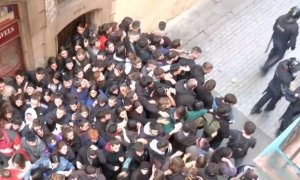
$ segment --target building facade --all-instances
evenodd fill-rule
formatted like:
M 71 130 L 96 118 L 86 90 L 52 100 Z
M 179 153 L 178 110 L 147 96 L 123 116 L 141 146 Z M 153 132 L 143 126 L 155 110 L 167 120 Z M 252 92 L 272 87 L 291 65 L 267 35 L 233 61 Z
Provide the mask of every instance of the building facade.
M 142 3 L 138 0 L 130 0 L 129 4 L 127 0 L 2 0 L 0 3 L 0 76 L 11 75 L 18 69 L 32 69 L 41 66 L 45 66 L 46 59 L 50 56 L 56 56 L 59 45 L 69 40 L 78 22 L 83 20 L 96 27 L 106 22 L 116 21 L 118 22 L 125 16 L 129 16 L 133 18 L 142 21 L 142 26 L 143 30 L 149 30 L 154 28 L 160 20 L 167 20 L 191 6 L 197 0 L 168 0 L 160 5 L 160 1 L 156 0 L 150 1 L 147 0 Z M 151 8 L 152 5 L 160 8 Z M 141 11 L 141 9 L 147 9 L 147 11 Z M 157 19 L 157 22 L 153 22 L 153 19 Z

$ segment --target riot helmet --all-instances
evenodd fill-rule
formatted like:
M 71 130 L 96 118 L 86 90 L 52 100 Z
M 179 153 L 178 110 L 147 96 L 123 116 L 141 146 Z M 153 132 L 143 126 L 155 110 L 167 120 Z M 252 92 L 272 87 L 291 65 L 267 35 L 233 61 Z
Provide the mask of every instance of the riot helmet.
M 293 57 L 291 58 L 290 58 L 287 64 L 290 72 L 293 73 L 295 73 L 299 71 L 300 69 L 300 63 L 295 59 L 297 58 Z
M 288 13 L 289 16 L 295 19 L 299 19 L 300 15 L 300 8 L 296 6 L 294 7 L 292 7 Z

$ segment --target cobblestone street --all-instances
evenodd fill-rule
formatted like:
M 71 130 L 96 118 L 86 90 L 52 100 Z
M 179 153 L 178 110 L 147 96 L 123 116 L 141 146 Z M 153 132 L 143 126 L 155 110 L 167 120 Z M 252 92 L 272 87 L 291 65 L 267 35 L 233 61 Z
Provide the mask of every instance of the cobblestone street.
M 268 113 L 264 112 L 259 115 L 250 115 L 250 110 L 262 95 L 263 92 L 274 73 L 274 67 L 264 78 L 260 74 L 260 68 L 266 60 L 267 56 L 264 52 L 272 34 L 272 27 L 277 17 L 285 13 L 292 7 L 300 4 L 298 0 L 222 0 L 218 1 L 208 0 L 200 2 L 179 16 L 171 20 L 168 24 L 168 36 L 176 38 L 181 38 L 184 44 L 184 48 L 188 49 L 196 45 L 200 46 L 203 51 L 203 56 L 199 59 L 199 63 L 206 61 L 211 61 L 214 65 L 214 71 L 206 78 L 214 78 L 217 82 L 216 92 L 223 95 L 229 92 L 234 93 L 238 98 L 237 110 L 239 111 L 249 119 L 255 122 L 260 129 L 270 138 L 274 138 L 275 132 L 279 124 L 278 120 L 287 107 L 288 104 L 283 97 L 274 111 Z M 300 58 L 299 41 L 298 46 L 294 52 L 288 51 L 285 57 L 295 56 Z M 179 29 L 175 27 L 185 27 Z M 299 81 L 300 77 L 295 80 Z

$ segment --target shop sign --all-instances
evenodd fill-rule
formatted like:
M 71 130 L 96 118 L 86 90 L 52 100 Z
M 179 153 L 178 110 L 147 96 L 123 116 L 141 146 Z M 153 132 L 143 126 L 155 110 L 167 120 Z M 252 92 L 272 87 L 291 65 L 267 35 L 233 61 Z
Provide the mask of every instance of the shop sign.
M 11 41 L 16 38 L 20 36 L 20 32 L 18 22 L 17 20 L 7 25 L 3 28 L 0 29 L 0 47 Z

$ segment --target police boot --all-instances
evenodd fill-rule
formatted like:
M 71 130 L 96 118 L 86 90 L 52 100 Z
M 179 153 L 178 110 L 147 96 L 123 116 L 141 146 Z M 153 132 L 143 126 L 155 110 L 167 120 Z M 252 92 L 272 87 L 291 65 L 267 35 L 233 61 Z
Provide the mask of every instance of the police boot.
M 256 107 L 255 105 L 251 110 L 250 114 L 258 114 L 262 112 L 262 110 L 261 109 Z

